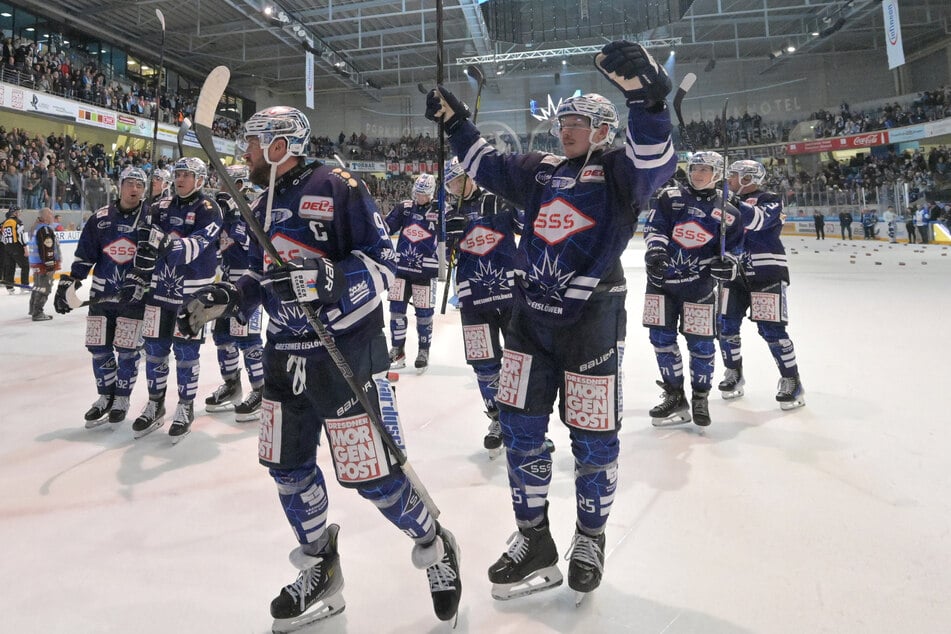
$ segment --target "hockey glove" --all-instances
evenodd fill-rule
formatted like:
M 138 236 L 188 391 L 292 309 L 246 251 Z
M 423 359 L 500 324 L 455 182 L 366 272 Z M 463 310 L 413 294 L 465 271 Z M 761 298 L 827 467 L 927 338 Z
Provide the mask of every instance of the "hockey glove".
M 729 282 L 734 280 L 737 275 L 737 259 L 732 255 L 728 253 L 723 256 L 718 256 L 713 259 L 710 264 L 710 272 L 712 277 L 717 280 L 723 282 Z
M 649 108 L 663 102 L 671 89 L 671 81 L 665 69 L 639 44 L 623 41 L 616 41 L 608 44 L 594 58 L 596 68 L 610 81 L 621 90 L 626 99 L 628 105 L 641 104 Z
M 54 298 L 54 309 L 59 314 L 68 314 L 72 309 L 67 298 L 67 294 L 70 288 L 79 288 L 81 285 L 81 281 L 73 279 L 69 274 L 62 274 L 60 278 Z
M 653 284 L 657 286 L 662 286 L 667 277 L 667 273 L 671 263 L 670 258 L 666 250 L 662 247 L 655 246 L 648 249 L 645 255 L 645 262 L 648 279 Z
M 470 118 L 470 111 L 467 105 L 459 100 L 450 92 L 440 85 L 427 94 L 425 117 L 430 120 L 438 123 L 443 122 L 447 134 L 452 135 L 461 123 Z
M 194 337 L 200 334 L 206 323 L 213 320 L 234 317 L 240 318 L 239 308 L 241 300 L 240 291 L 232 284 L 225 282 L 220 282 L 203 287 L 184 301 L 179 311 L 177 321 L 179 330 L 188 337 Z
M 447 219 L 446 225 L 446 233 L 447 239 L 457 240 L 461 238 L 469 221 L 463 216 L 457 216 Z
M 346 280 L 343 271 L 330 260 L 321 258 L 296 258 L 288 262 L 284 266 L 271 268 L 265 274 L 264 284 L 269 284 L 272 292 L 284 303 L 314 302 L 318 304 L 332 304 L 339 300 L 343 293 Z

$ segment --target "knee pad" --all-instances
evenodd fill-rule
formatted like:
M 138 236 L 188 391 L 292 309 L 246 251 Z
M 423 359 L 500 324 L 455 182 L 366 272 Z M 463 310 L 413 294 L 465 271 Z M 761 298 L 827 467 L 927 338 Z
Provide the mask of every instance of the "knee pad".
M 768 322 L 758 322 L 757 325 L 758 331 L 762 338 L 769 343 L 774 343 L 789 338 L 786 329 L 784 325 L 780 323 Z

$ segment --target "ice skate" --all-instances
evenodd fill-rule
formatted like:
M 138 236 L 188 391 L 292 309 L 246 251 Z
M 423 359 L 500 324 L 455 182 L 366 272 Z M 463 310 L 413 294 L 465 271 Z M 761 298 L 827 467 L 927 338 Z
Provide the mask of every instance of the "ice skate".
M 588 594 L 599 587 L 603 574 L 605 537 L 603 533 L 596 536 L 590 536 L 576 529 L 571 548 L 565 559 L 569 561 L 568 576 L 568 585 L 576 594 L 575 598 L 576 606 L 580 605 Z
M 676 387 L 661 381 L 656 382 L 664 390 L 662 403 L 651 409 L 649 413 L 652 419 L 652 425 L 656 427 L 662 427 L 690 422 L 691 416 L 685 394 L 682 386 Z
M 539 526 L 519 529 L 508 539 L 509 549 L 488 569 L 488 576 L 493 585 L 491 592 L 493 598 L 500 600 L 507 600 L 524 596 L 561 585 L 563 581 L 563 577 L 557 566 L 558 558 L 557 549 L 549 531 L 546 508 L 546 518 Z
M 711 424 L 708 401 L 709 390 L 694 390 L 691 399 L 691 406 L 693 418 L 693 422 L 698 426 L 705 427 Z
M 51 320 L 52 316 L 40 310 L 39 312 L 32 313 L 31 317 L 33 322 Z
M 426 570 L 435 614 L 441 621 L 452 621 L 455 626 L 462 589 L 459 566 L 459 557 L 461 550 L 458 546 L 454 537 L 449 531 L 437 524 L 437 531 L 435 539 L 429 546 L 416 545 L 413 549 L 412 558 L 414 564 L 417 568 Z
M 106 418 L 113 403 L 113 395 L 104 395 L 102 393 L 89 409 L 84 413 L 85 425 L 85 429 L 93 429 L 107 422 Z
M 735 368 L 726 368 L 724 378 L 718 385 L 722 399 L 729 400 L 744 396 L 743 386 L 745 385 L 745 379 L 742 372 L 742 366 Z
M 173 444 L 177 444 L 182 438 L 190 433 L 190 427 L 194 420 L 194 401 L 180 402 L 178 403 L 168 434 L 171 439 Z
M 798 376 L 791 377 L 780 377 L 776 399 L 780 404 L 781 410 L 788 410 L 797 408 L 805 405 L 804 396 L 804 389 Z
M 112 424 L 118 424 L 123 422 L 126 418 L 130 405 L 130 397 L 126 396 L 119 396 L 114 398 L 113 403 L 108 415 L 108 422 Z
M 484 448 L 489 452 L 489 458 L 493 460 L 501 455 L 504 450 L 502 442 L 501 429 L 500 423 L 498 417 L 499 415 L 498 410 L 492 410 L 487 413 L 491 420 L 486 434 L 484 438 Z
M 300 572 L 296 581 L 282 589 L 279 595 L 271 602 L 270 611 L 274 619 L 272 630 L 275 634 L 293 632 L 308 625 L 335 615 L 343 611 L 346 605 L 342 594 L 344 580 L 340 566 L 337 545 L 339 526 L 335 524 L 327 525 L 328 542 L 320 554 L 314 556 L 304 553 L 301 548 L 297 548 L 290 554 L 290 561 Z
M 234 406 L 235 418 L 235 422 L 247 422 L 259 420 L 261 406 L 263 395 L 263 386 L 258 388 L 253 388 L 244 401 Z
M 154 400 L 150 399 L 141 414 L 133 423 L 132 427 L 134 434 L 134 438 L 138 439 L 148 434 L 162 426 L 165 413 L 164 399 L 160 400 Z
M 225 380 L 223 384 L 217 388 L 211 396 L 207 397 L 205 401 L 206 407 L 206 412 L 216 412 L 232 410 L 242 401 L 243 393 L 239 371 L 234 377 Z
M 421 349 L 419 352 L 414 364 L 417 372 L 417 374 L 422 374 L 428 369 L 429 351 L 428 349 Z
M 393 346 L 389 352 L 390 362 L 390 370 L 402 369 L 406 367 L 406 360 L 404 348 L 403 346 Z

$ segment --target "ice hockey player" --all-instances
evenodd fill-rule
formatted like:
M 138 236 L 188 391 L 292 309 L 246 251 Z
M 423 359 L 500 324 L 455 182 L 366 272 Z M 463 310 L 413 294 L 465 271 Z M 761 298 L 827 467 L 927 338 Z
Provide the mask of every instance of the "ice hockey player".
M 119 200 L 96 211 L 82 229 L 69 274 L 61 274 L 54 300 L 56 313 L 65 314 L 72 310 L 67 295 L 92 273 L 90 300 L 113 300 L 90 304 L 86 320 L 86 346 L 92 356 L 93 373 L 99 397 L 85 414 L 86 428 L 94 428 L 106 423 L 119 424 L 125 420 L 130 404 L 130 397 L 137 378 L 142 342 L 144 308 L 141 302 L 119 302 L 120 291 L 136 254 L 137 226 L 147 226 L 147 206 L 143 202 L 148 178 L 142 169 L 130 167 L 121 172 L 119 180 Z
M 162 198 L 169 198 L 172 194 L 171 188 L 172 182 L 171 175 L 167 169 L 158 168 L 153 171 L 150 180 L 147 203 L 150 207 L 155 205 L 158 200 Z
M 440 85 L 428 94 L 426 117 L 444 123 L 451 146 L 466 172 L 481 186 L 525 210 L 525 230 L 515 255 L 515 304 L 507 333 L 497 396 L 517 530 L 508 549 L 487 571 L 495 599 L 508 599 L 562 584 L 557 551 L 549 529 L 547 496 L 552 474 L 551 454 L 544 438 L 557 396 L 564 395 L 558 412 L 572 439 L 577 507 L 576 529 L 569 555 L 568 583 L 580 599 L 599 586 L 603 572 L 606 525 L 616 491 L 621 417 L 621 363 L 625 333 L 626 284 L 620 258 L 635 230 L 639 211 L 647 206 L 651 193 L 674 173 L 676 158 L 670 138 L 670 117 L 664 101 L 671 85 L 665 70 L 638 44 L 612 41 L 595 58 L 595 67 L 622 92 L 628 106 L 628 132 L 623 149 L 610 147 L 620 124 L 615 106 L 601 95 L 588 94 L 566 99 L 556 110 L 552 128 L 564 147 L 564 157 L 540 152 L 502 155 L 487 142 L 469 120 L 469 109 Z
M 258 112 L 245 123 L 240 139 L 253 183 L 268 188 L 256 201 L 252 210 L 277 251 L 290 261 L 276 267 L 254 239 L 251 243 L 249 272 L 234 285 L 220 282 L 203 289 L 184 305 L 179 322 L 187 332 L 197 332 L 208 319 L 242 313 L 261 300 L 270 320 L 265 347 L 265 380 L 258 459 L 276 481 L 281 504 L 299 543 L 289 557 L 300 575 L 270 603 L 275 632 L 288 632 L 340 612 L 344 608 L 342 572 L 337 547 L 339 526 L 328 523 L 329 506 L 324 476 L 316 461 L 320 430 L 325 430 L 338 481 L 373 503 L 387 519 L 415 542 L 411 559 L 417 568 L 426 570 L 435 613 L 440 620 L 455 620 L 462 588 L 459 572 L 459 549 L 452 534 L 433 518 L 419 493 L 384 444 L 382 432 L 373 422 L 316 334 L 302 305 L 314 310 L 349 364 L 355 383 L 366 386 L 366 395 L 395 443 L 403 445 L 395 394 L 386 377 L 389 362 L 383 319 L 382 294 L 395 277 L 395 255 L 383 219 L 364 182 L 342 168 L 304 160 L 311 130 L 305 115 L 295 108 L 276 106 Z
M 660 192 L 646 222 L 644 230 L 647 281 L 642 324 L 647 327 L 662 379 L 658 384 L 664 389 L 663 401 L 649 412 L 655 427 L 691 421 L 700 426 L 710 426 L 708 398 L 714 372 L 717 307 L 717 281 L 734 279 L 737 266 L 734 251 L 741 246 L 743 228 L 737 210 L 727 203 L 725 221 L 727 252 L 721 258 L 720 243 L 724 203 L 718 185 L 724 179 L 724 162 L 721 154 L 703 150 L 690 156 L 687 163 L 687 183 L 666 188 Z M 687 345 L 692 393 L 689 407 L 684 390 L 684 366 L 678 342 L 678 323 Z
M 150 207 L 151 225 L 139 230 L 133 267 L 126 276 L 124 291 L 129 297 L 139 297 L 145 292 L 145 327 L 143 332 L 149 400 L 133 426 L 134 437 L 141 438 L 164 424 L 166 387 L 170 370 L 169 353 L 174 352 L 176 370 L 178 402 L 168 433 L 174 445 L 189 433 L 194 419 L 194 401 L 198 385 L 200 348 L 204 338 L 203 332 L 188 337 L 178 330 L 175 322 L 183 299 L 215 280 L 216 249 L 222 218 L 218 204 L 201 193 L 207 174 L 207 169 L 202 159 L 185 156 L 173 165 L 175 196 L 160 199 L 154 207 Z
M 33 321 L 45 321 L 53 318 L 43 311 L 52 288 L 53 278 L 56 271 L 60 269 L 62 257 L 59 242 L 53 227 L 54 217 L 52 210 L 47 206 L 39 211 L 38 222 L 33 231 L 30 242 L 30 250 L 29 259 L 31 268 L 34 274 L 33 291 L 30 298 L 30 314 Z
M 516 247 L 515 236 L 522 233 L 523 214 L 506 201 L 480 187 L 466 175 L 457 159 L 453 158 L 444 180 L 446 189 L 458 201 L 447 207 L 446 217 L 447 253 L 455 253 L 456 262 L 455 275 L 456 293 L 459 299 L 466 362 L 473 368 L 490 423 L 483 445 L 493 459 L 502 453 L 502 436 L 496 399 L 502 362 L 502 339 L 511 317 L 515 284 L 513 264 Z
M 745 380 L 743 373 L 740 330 L 743 317 L 748 311 L 751 320 L 756 323 L 759 334 L 765 339 L 780 372 L 780 380 L 776 398 L 783 410 L 804 406 L 804 390 L 800 380 L 794 345 L 786 330 L 788 320 L 786 294 L 790 279 L 785 251 L 781 239 L 782 229 L 785 219 L 782 202 L 777 194 L 763 190 L 766 171 L 764 165 L 752 160 L 742 160 L 730 164 L 727 173 L 733 203 L 738 209 L 745 229 L 744 248 L 739 277 L 724 286 L 719 344 L 726 371 L 718 387 L 724 400 L 743 396 Z
M 420 174 L 413 185 L 413 199 L 402 201 L 396 204 L 385 219 L 390 235 L 399 234 L 396 246 L 397 262 L 396 278 L 389 290 L 390 330 L 392 346 L 390 352 L 391 370 L 405 368 L 405 341 L 408 323 L 406 314 L 409 302 L 413 302 L 416 318 L 419 350 L 414 366 L 420 374 L 427 369 L 432 335 L 438 265 L 437 249 L 440 230 L 439 210 L 433 198 L 436 186 L 435 176 L 429 174 Z
M 212 336 L 217 349 L 217 357 L 223 383 L 214 393 L 205 399 L 206 411 L 213 412 L 234 410 L 236 422 L 258 421 L 263 392 L 263 352 L 261 334 L 261 311 L 259 306 L 249 314 L 247 319 L 240 319 L 236 317 L 217 319 L 212 328 Z M 221 280 L 234 283 L 248 271 L 248 259 L 249 237 L 246 224 L 241 217 L 236 203 L 226 191 L 218 191 L 215 199 L 223 213 L 223 223 L 219 238 L 218 251 Z M 227 171 L 243 194 L 243 185 L 250 180 L 247 165 L 228 166 Z M 251 391 L 244 400 L 239 365 L 242 355 L 250 384 Z M 246 195 L 246 201 L 251 202 L 252 198 Z

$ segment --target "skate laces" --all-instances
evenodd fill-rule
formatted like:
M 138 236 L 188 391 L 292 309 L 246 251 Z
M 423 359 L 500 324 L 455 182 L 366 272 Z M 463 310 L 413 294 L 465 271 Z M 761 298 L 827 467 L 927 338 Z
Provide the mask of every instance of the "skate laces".
M 104 409 L 110 404 L 111 397 L 107 395 L 100 395 L 96 401 L 93 405 L 92 408 Z
M 190 404 L 182 403 L 178 403 L 173 420 L 175 423 L 186 424 L 190 423 L 192 417 Z
M 455 590 L 455 582 L 457 575 L 450 562 L 450 544 L 444 543 L 446 551 L 441 560 L 426 569 L 426 571 L 431 593 L 442 591 L 451 591 Z
M 798 381 L 797 377 L 780 377 L 778 390 L 781 394 L 794 395 L 798 385 Z
M 587 565 L 596 569 L 600 572 L 603 572 L 602 553 L 596 539 L 582 533 L 576 533 L 573 538 L 571 546 L 564 560 Z
M 142 417 L 150 418 L 154 418 L 157 414 L 159 405 L 157 401 L 154 401 L 150 399 L 147 404 L 142 414 Z
M 529 547 L 529 539 L 522 534 L 521 531 L 517 531 L 512 534 L 507 542 L 509 545 L 506 555 L 515 563 L 519 563 L 527 554 Z
M 122 396 L 116 397 L 113 403 L 113 409 L 124 411 L 128 410 L 130 401 L 129 397 Z
M 727 368 L 725 373 L 724 382 L 733 384 L 738 382 L 740 378 L 740 373 L 738 369 L 731 368 Z
M 488 435 L 500 437 L 501 435 L 501 426 L 499 420 L 493 420 L 490 424 L 488 428 Z
M 296 600 L 301 611 L 307 610 L 307 596 L 317 588 L 321 577 L 321 572 L 323 561 L 300 572 L 297 580 L 293 583 L 285 587 L 285 591 Z
M 226 382 L 217 388 L 213 394 L 213 398 L 217 400 L 221 400 L 225 396 L 233 391 L 233 386 L 226 381 Z

